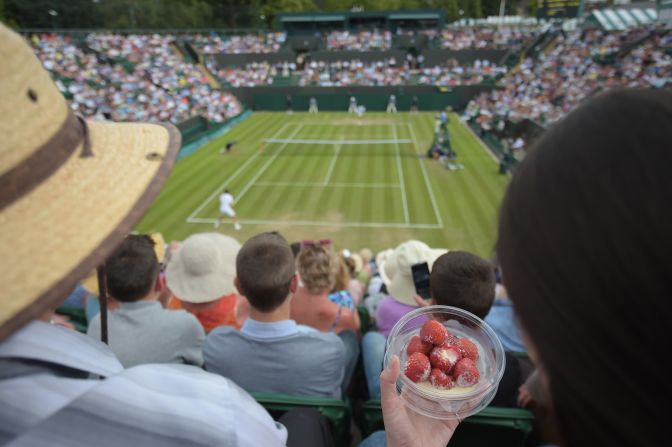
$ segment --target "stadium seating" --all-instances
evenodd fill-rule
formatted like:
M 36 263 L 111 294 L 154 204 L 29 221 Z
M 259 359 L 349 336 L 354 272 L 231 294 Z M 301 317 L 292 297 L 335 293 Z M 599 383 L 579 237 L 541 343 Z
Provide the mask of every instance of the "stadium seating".
M 254 398 L 275 417 L 279 417 L 283 413 L 293 408 L 302 407 L 309 407 L 318 409 L 322 415 L 330 421 L 337 447 L 345 447 L 349 446 L 350 430 L 351 410 L 349 402 L 335 399 L 315 397 L 296 396 L 268 393 L 251 393 Z
M 450 442 L 450 447 L 459 446 L 469 447 L 480 446 L 517 447 L 524 447 L 526 438 L 533 428 L 534 417 L 531 412 L 523 409 L 496 407 L 487 407 L 477 414 L 468 418 L 461 423 Z M 360 419 L 360 426 L 363 436 L 367 436 L 376 430 L 384 430 L 382 411 L 379 400 L 372 400 L 362 404 Z

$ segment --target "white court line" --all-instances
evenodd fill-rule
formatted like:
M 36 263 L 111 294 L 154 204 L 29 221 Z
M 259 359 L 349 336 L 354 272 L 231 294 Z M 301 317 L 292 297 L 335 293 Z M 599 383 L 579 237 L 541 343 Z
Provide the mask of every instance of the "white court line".
M 264 173 L 277 157 L 286 147 L 288 143 L 285 142 L 262 167 L 252 179 L 247 183 L 243 189 L 238 195 L 235 201 L 235 204 L 239 203 L 240 201 L 254 184 L 259 177 Z M 290 139 L 300 132 L 304 125 L 299 122 L 297 127 L 291 135 Z
M 270 138 L 261 140 L 270 143 L 283 143 L 319 145 L 359 145 L 382 144 L 390 144 L 411 143 L 411 139 L 392 139 L 370 140 L 326 140 L 304 139 L 296 139 L 288 138 L 284 139 L 278 138 Z M 302 122 L 300 125 L 303 126 Z
M 324 186 L 328 185 L 330 180 L 341 149 L 341 145 L 337 144 L 334 149 L 334 156 L 331 162 L 328 170 L 327 175 L 324 181 Z
M 439 229 L 443 227 L 436 224 L 417 224 L 366 222 L 342 222 L 320 221 L 296 220 L 298 221 L 276 220 L 263 220 L 252 219 L 248 220 L 240 220 L 240 224 L 251 225 L 280 225 L 313 226 L 336 227 L 383 228 L 412 229 Z M 214 224 L 216 218 L 195 218 L 190 221 L 192 223 L 203 223 Z
M 443 222 L 440 214 L 438 210 L 437 202 L 428 176 L 424 162 L 420 156 L 422 154 L 418 151 L 417 144 L 418 143 L 414 143 L 414 147 L 417 154 L 419 155 L 418 160 L 420 164 L 426 186 L 429 193 L 430 198 L 437 221 L 440 228 L 443 228 Z M 408 126 L 413 142 L 417 141 L 413 125 L 408 122 L 405 124 Z
M 337 182 L 326 185 L 324 183 L 310 182 L 256 182 L 253 186 L 280 186 L 313 187 L 348 187 L 371 188 L 400 188 L 400 184 L 376 183 L 341 183 Z
M 396 160 L 402 194 L 402 202 L 405 220 L 406 224 L 410 224 L 410 220 L 407 201 L 406 191 L 403 170 L 400 153 L 400 149 L 398 144 L 396 144 Z M 397 135 L 396 124 L 392 126 L 395 140 L 397 140 Z
M 224 182 L 207 198 L 192 212 L 186 220 L 187 222 L 191 222 L 195 217 L 205 206 L 222 192 L 230 182 L 231 182 L 253 161 L 261 154 L 258 150 L 252 157 L 251 157 L 243 164 Z M 285 123 L 274 135 L 278 135 L 285 130 L 287 126 L 292 123 Z

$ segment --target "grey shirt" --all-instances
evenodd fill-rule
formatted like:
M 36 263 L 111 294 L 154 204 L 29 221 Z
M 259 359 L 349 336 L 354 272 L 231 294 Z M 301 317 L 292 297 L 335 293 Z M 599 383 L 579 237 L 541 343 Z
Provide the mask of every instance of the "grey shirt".
M 109 312 L 108 319 L 109 346 L 125 368 L 141 364 L 154 363 L 182 363 L 202 366 L 203 362 L 202 348 L 205 335 L 203 328 L 195 317 L 183 310 L 165 310 L 158 301 L 139 301 L 131 303 L 120 303 L 119 309 Z M 100 340 L 100 314 L 90 321 L 87 334 Z
M 240 331 L 224 326 L 218 328 L 209 333 L 205 340 L 204 349 L 205 366 L 208 371 L 220 374 L 230 379 L 248 391 L 341 398 L 341 384 L 343 380 L 346 354 L 344 344 L 336 334 L 319 332 L 309 327 L 297 325 L 293 320 L 265 323 L 248 318 Z

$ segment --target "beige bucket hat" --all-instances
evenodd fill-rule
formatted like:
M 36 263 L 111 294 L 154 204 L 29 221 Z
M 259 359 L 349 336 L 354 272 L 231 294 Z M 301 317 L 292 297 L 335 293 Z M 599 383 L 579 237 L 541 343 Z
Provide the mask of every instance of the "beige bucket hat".
M 73 114 L 65 100 L 22 37 L 0 24 L 0 169 L 0 260 L 0 341 L 30 320 L 57 306 L 79 280 L 100 264 L 125 236 L 157 195 L 171 168 L 180 145 L 180 134 L 174 126 L 159 124 L 87 122 Z
M 235 292 L 234 280 L 236 275 L 236 257 L 242 245 L 235 239 L 219 233 L 201 233 L 192 235 L 185 239 L 178 251 L 172 255 L 171 259 L 166 268 L 166 279 L 168 287 L 174 295 L 182 301 L 193 303 L 201 303 L 210 302 Z
M 396 300 L 404 304 L 412 306 L 417 306 L 414 297 L 416 292 L 412 274 L 411 266 L 418 263 L 427 262 L 431 272 L 434 261 L 440 256 L 448 251 L 444 249 L 432 249 L 422 242 L 414 240 L 410 240 L 401 244 L 395 249 L 393 254 L 387 259 L 386 264 L 393 263 L 394 267 L 383 265 L 388 274 L 391 270 L 394 272 L 387 287 L 390 295 Z

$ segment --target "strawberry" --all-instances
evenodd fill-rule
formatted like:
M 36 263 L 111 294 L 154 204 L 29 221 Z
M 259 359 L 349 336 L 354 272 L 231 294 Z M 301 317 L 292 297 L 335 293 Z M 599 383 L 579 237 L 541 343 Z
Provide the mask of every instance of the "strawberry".
M 451 376 L 448 375 L 444 372 L 439 369 L 432 369 L 429 377 L 429 381 L 431 385 L 438 389 L 444 390 L 448 390 L 454 387 L 454 382 Z
M 466 338 L 462 338 L 453 344 L 453 347 L 459 351 L 464 358 L 468 358 L 474 361 L 478 360 L 478 349 L 476 345 L 470 340 Z
M 446 337 L 446 329 L 442 324 L 435 320 L 428 320 L 422 327 L 420 331 L 420 338 L 424 341 L 432 344 L 436 346 L 441 345 L 445 341 Z
M 446 330 L 446 337 L 444 341 L 440 346 L 443 347 L 450 347 L 452 346 L 459 340 L 457 336 L 456 336 L 451 332 L 447 329 Z
M 450 373 L 456 364 L 463 356 L 455 349 L 451 347 L 445 348 L 447 347 L 438 346 L 433 349 L 430 354 L 430 361 L 432 368 L 436 368 L 450 375 Z
M 407 346 L 406 351 L 409 356 L 416 352 L 420 352 L 428 356 L 434 346 L 430 343 L 423 342 L 419 336 L 415 334 L 410 340 Z
M 462 358 L 455 366 L 453 373 L 453 379 L 458 387 L 467 387 L 476 384 L 480 378 L 480 374 L 474 361 L 469 358 Z
M 430 371 L 430 363 L 428 357 L 424 354 L 420 352 L 415 352 L 408 357 L 404 371 L 405 375 L 414 382 L 425 381 L 429 377 Z

